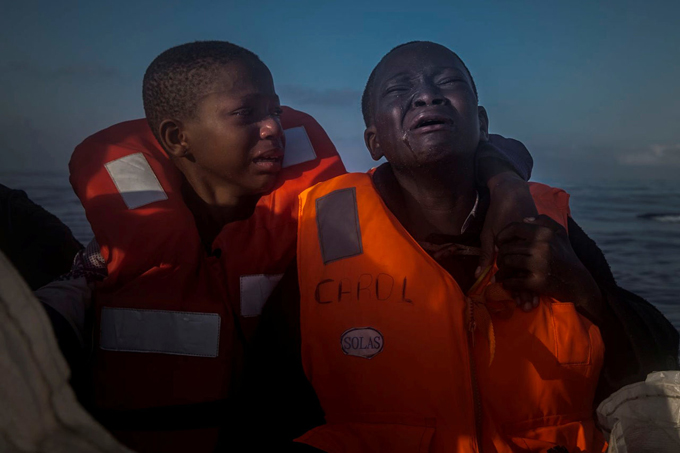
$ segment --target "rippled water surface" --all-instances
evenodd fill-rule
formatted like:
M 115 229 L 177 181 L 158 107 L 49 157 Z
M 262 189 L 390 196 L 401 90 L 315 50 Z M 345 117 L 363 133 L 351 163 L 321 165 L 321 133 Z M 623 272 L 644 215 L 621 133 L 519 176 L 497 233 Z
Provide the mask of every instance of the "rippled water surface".
M 680 181 L 620 181 L 577 184 L 549 181 L 551 185 L 562 187 L 571 194 L 570 203 L 573 217 L 580 225 L 597 243 L 604 252 L 620 285 L 650 301 L 660 309 L 676 327 L 680 328 L 680 218 Z
M 571 194 L 572 216 L 598 244 L 605 254 L 620 285 L 640 295 L 657 306 L 676 327 L 680 328 L 680 226 L 680 181 L 617 181 L 580 183 L 556 181 L 545 181 L 549 184 L 563 188 Z M 85 217 L 83 209 L 70 187 L 67 175 L 56 173 L 0 173 L 0 183 L 13 188 L 25 190 L 31 199 L 56 215 L 70 227 L 76 237 L 85 245 L 92 237 L 92 233 Z

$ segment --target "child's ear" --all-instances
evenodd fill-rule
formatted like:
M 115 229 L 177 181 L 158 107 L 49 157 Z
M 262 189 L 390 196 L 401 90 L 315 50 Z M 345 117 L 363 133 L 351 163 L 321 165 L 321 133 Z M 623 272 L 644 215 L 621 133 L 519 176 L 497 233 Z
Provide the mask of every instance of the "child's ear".
M 183 125 L 180 121 L 172 119 L 165 119 L 159 126 L 158 134 L 160 138 L 161 146 L 169 153 L 171 157 L 179 158 L 186 157 L 190 154 L 186 134 L 184 131 Z
M 372 125 L 365 129 L 364 136 L 365 144 L 369 151 L 373 159 L 376 161 L 380 160 L 383 156 L 376 132 L 376 129 L 374 125 Z
M 489 121 L 487 113 L 484 107 L 478 105 L 478 114 L 480 129 L 480 141 L 488 141 L 489 139 L 488 126 L 489 128 Z

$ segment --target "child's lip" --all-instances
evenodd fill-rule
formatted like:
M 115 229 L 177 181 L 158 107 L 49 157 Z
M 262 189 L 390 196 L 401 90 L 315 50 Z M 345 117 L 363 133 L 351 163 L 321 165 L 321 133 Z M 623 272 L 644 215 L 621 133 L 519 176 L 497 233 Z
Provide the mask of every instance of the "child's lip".
M 409 131 L 414 131 L 418 129 L 444 129 L 453 127 L 454 123 L 452 118 L 448 115 L 444 113 L 435 111 L 425 111 L 416 116 L 411 122 L 409 129 Z
M 277 173 L 282 169 L 283 158 L 284 154 L 283 149 L 279 148 L 274 148 L 258 153 L 253 159 L 253 163 L 261 170 L 266 172 Z
M 257 153 L 252 160 L 265 159 L 271 159 L 278 158 L 282 160 L 284 155 L 284 152 L 282 148 L 273 148 L 268 150 Z
M 277 174 L 281 171 L 282 167 L 282 158 L 279 158 L 275 160 L 260 160 L 254 161 L 254 166 L 264 173 L 270 173 Z

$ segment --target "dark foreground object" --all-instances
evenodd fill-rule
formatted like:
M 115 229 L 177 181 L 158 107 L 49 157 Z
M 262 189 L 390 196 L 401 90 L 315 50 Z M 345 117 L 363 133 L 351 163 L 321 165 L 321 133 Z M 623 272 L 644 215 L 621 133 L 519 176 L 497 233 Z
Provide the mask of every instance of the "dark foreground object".
M 65 361 L 60 353 L 48 319 L 39 302 L 5 256 L 0 251 L 0 355 L 0 402 L 0 451 L 9 453 L 18 452 L 53 453 L 122 453 L 131 451 L 122 446 L 79 405 L 68 383 L 69 371 Z
M 63 274 L 69 272 L 75 255 L 82 246 L 74 237 L 70 229 L 55 216 L 30 200 L 24 191 L 12 189 L 0 184 L 0 249 L 16 268 L 32 290 L 36 290 Z

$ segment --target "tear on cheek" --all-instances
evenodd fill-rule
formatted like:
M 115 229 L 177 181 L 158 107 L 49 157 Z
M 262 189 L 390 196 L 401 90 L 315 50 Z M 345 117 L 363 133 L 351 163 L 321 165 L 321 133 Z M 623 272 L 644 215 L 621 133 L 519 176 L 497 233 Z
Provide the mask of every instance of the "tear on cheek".
M 406 146 L 412 154 L 415 154 L 410 144 L 409 137 L 409 132 L 407 131 L 403 133 L 402 140 Z

